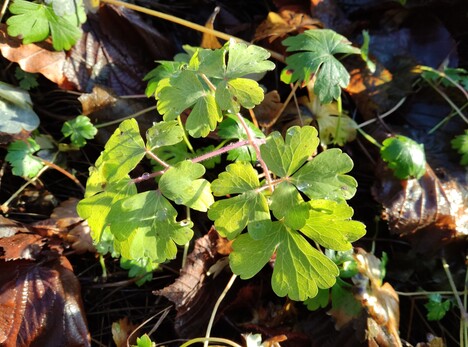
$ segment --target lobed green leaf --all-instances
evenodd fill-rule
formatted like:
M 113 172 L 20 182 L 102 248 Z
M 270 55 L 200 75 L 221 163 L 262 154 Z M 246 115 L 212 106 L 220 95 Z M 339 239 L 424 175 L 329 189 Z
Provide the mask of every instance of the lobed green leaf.
M 171 146 L 177 144 L 183 140 L 184 132 L 183 128 L 179 124 L 177 120 L 170 121 L 162 121 L 155 124 L 147 130 L 146 136 L 147 142 L 147 148 L 151 151 L 164 146 Z
M 273 212 L 273 214 L 278 220 L 282 220 L 286 226 L 296 230 L 302 228 L 306 223 L 306 221 L 309 217 L 309 205 L 303 199 L 297 190 L 295 186 L 288 182 L 283 182 L 277 185 L 271 197 L 271 201 L 270 208 Z
M 257 171 L 254 169 L 250 163 L 238 161 L 232 164 L 230 164 L 226 167 L 226 171 L 221 173 L 217 179 L 213 181 L 211 187 L 215 196 L 222 196 L 230 194 L 238 194 L 254 190 L 260 187 L 260 184 Z
M 300 230 L 308 237 L 326 248 L 341 251 L 352 249 L 351 243 L 364 236 L 366 232 L 364 224 L 360 222 L 351 220 L 353 213 L 353 209 L 344 202 L 338 202 L 330 200 L 313 200 L 309 202 L 310 208 L 310 215 L 305 224 Z
M 97 129 L 93 125 L 88 117 L 83 115 L 79 115 L 79 116 L 71 120 L 64 123 L 61 130 L 63 135 L 66 137 L 70 136 L 72 144 L 76 145 L 78 147 L 82 147 L 86 145 L 86 140 L 93 139 L 97 133 Z
M 191 221 L 176 222 L 177 212 L 167 199 L 162 196 L 160 192 L 156 191 L 147 191 L 129 197 L 119 201 L 112 206 L 108 218 L 110 225 L 110 230 L 114 234 L 116 241 L 116 247 L 125 258 L 130 259 L 138 259 L 142 257 L 149 257 L 153 262 L 161 263 L 167 260 L 175 258 L 177 251 L 176 245 L 184 245 L 192 238 L 193 234 L 192 228 L 193 224 Z
M 346 154 L 339 149 L 333 148 L 325 151 L 321 153 L 308 162 L 295 173 L 289 180 L 297 187 L 297 189 L 305 194 L 311 199 L 327 199 L 334 200 L 349 199 L 353 197 L 356 191 L 357 183 L 353 177 L 345 174 L 352 170 L 353 166 L 352 159 Z
M 276 250 L 276 256 L 272 278 L 272 288 L 278 296 L 287 296 L 293 300 L 303 301 L 317 295 L 319 288 L 329 288 L 334 284 L 339 273 L 337 266 L 328 258 L 310 245 L 298 232 L 287 227 L 281 222 L 265 221 L 256 225 L 260 227 L 255 233 L 256 238 L 252 237 L 250 232 L 239 236 L 233 243 L 233 251 L 230 255 L 230 262 L 232 271 L 244 279 L 250 278 L 260 271 Z
M 163 174 L 159 182 L 159 188 L 164 196 L 172 200 L 177 204 L 186 206 L 199 211 L 206 212 L 213 203 L 214 199 L 211 193 L 210 183 L 204 179 L 198 179 L 205 174 L 205 169 L 203 165 L 186 160 L 176 164 Z
M 262 157 L 265 162 L 271 171 L 278 176 L 283 177 L 288 177 L 298 170 L 307 160 L 317 148 L 319 141 L 317 135 L 317 131 L 314 127 L 308 126 L 301 127 L 297 126 L 293 126 L 287 130 L 286 136 L 284 140 L 279 132 L 274 132 L 267 137 L 265 144 L 260 147 Z
M 5 158 L 12 166 L 12 173 L 18 176 L 29 177 L 31 178 L 37 175 L 38 173 L 44 166 L 43 162 L 38 158 L 33 156 L 34 153 L 40 150 L 40 147 L 33 138 L 27 138 L 25 141 L 19 140 L 13 142 L 9 144 L 8 148 L 8 152 Z

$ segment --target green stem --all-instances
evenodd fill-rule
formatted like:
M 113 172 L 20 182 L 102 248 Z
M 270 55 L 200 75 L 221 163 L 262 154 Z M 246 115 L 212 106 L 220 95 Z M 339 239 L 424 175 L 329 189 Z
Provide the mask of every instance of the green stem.
M 99 262 L 101 266 L 102 272 L 102 277 L 105 281 L 106 280 L 108 276 L 106 267 L 104 258 L 102 254 L 99 254 Z
M 438 123 L 431 129 L 428 132 L 428 134 L 432 134 L 440 128 L 443 124 L 447 122 L 452 118 L 457 115 L 457 112 L 453 110 L 452 112 Z M 468 103 L 465 103 L 464 105 L 460 107 L 460 111 L 464 110 L 468 105 Z
M 205 338 L 207 339 L 204 343 L 204 347 L 208 347 L 208 344 L 210 336 L 211 331 L 217 311 L 220 305 L 220 304 L 226 295 L 229 290 L 232 286 L 234 282 L 237 277 L 237 275 L 233 274 L 230 279 L 225 288 L 221 294 L 216 302 L 211 315 L 207 328 Z
M 435 73 L 440 76 L 440 77 L 445 79 L 452 83 L 456 88 L 460 90 L 467 99 L 468 99 L 468 93 L 460 84 L 455 81 L 449 76 L 445 74 L 445 73 L 431 67 L 427 66 L 418 66 L 415 68 L 419 68 L 420 70 L 427 71 Z M 428 81 L 428 79 L 425 80 Z
M 371 143 L 380 148 L 383 146 L 375 140 L 372 136 L 363 131 L 361 128 L 357 128 L 357 131 L 367 140 Z
M 269 123 L 265 125 L 265 128 L 269 128 L 273 126 L 277 121 L 295 94 L 296 91 L 300 84 L 298 83 L 300 82 L 296 82 L 293 86 L 288 96 L 285 101 Z
M 242 346 L 234 342 L 227 339 L 221 338 L 212 337 L 210 338 L 194 338 L 186 342 L 179 347 L 186 347 L 195 344 L 195 343 L 208 342 L 223 343 L 230 346 L 235 347 L 242 347 Z
M 179 125 L 183 130 L 183 137 L 184 141 L 187 146 L 187 148 L 191 151 L 189 152 L 195 153 L 194 149 L 189 140 L 184 126 L 181 119 L 180 114 L 177 118 Z
M 446 274 L 456 302 L 460 310 L 461 318 L 461 324 L 465 325 L 467 321 L 468 323 L 468 314 L 461 300 L 452 276 L 450 272 L 449 266 L 444 257 L 442 257 L 442 260 L 443 268 Z
M 334 140 L 334 144 L 337 144 L 336 139 L 340 138 L 339 137 L 340 128 L 342 116 L 342 102 L 341 93 L 337 100 L 338 119 L 337 124 L 335 131 Z
M 407 97 L 403 97 L 396 105 L 389 110 L 383 114 L 375 118 L 373 118 L 362 123 L 358 125 L 358 129 L 364 127 L 384 118 L 394 113 L 397 109 L 401 107 L 405 101 L 406 101 Z
M 456 112 L 468 125 L 468 120 L 457 105 L 455 105 L 451 99 L 438 87 L 431 81 L 427 79 L 427 83 L 440 95 L 444 98 L 447 102 Z
M 185 245 L 184 245 L 182 262 L 181 267 L 183 269 L 185 267 L 187 259 L 190 242 L 189 240 Z M 187 218 L 185 218 L 189 221 L 191 221 L 190 207 L 186 206 L 186 212 Z
M 101 128 L 109 126 L 115 124 L 117 124 L 127 119 L 134 118 L 138 117 L 146 113 L 157 109 L 157 106 L 151 106 L 135 113 L 118 119 L 104 123 L 98 124 L 93 127 L 97 128 Z

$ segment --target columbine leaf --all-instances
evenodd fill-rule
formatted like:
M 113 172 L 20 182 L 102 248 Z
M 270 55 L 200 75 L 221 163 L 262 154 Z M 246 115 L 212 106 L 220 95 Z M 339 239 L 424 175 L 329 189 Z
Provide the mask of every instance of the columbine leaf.
M 187 109 L 192 108 L 192 111 L 187 121 L 186 127 L 188 132 L 195 137 L 206 136 L 211 131 L 215 129 L 217 122 L 222 119 L 222 115 L 221 110 L 216 103 L 211 91 L 201 82 L 194 71 L 184 70 L 174 77 L 171 78 L 169 84 L 160 89 L 156 97 L 159 101 L 157 107 L 159 112 L 164 115 L 164 120 L 170 120 L 174 119 Z
M 465 133 L 461 135 L 455 137 L 451 142 L 452 148 L 457 149 L 458 153 L 462 155 L 462 157 L 460 163 L 462 165 L 468 166 L 468 130 L 465 130 Z
M 9 10 L 13 15 L 7 20 L 8 30 L 8 34 L 12 36 L 17 36 L 21 35 L 23 38 L 23 44 L 28 44 L 45 40 L 51 33 L 52 37 L 54 50 L 67 50 L 71 48 L 81 36 L 81 30 L 79 26 L 85 19 L 84 10 L 82 2 L 77 3 L 77 13 L 64 16 L 60 16 L 55 13 L 52 4 L 47 5 L 34 3 L 23 0 L 16 0 L 10 5 Z
M 210 184 L 206 179 L 198 179 L 205 173 L 205 169 L 203 165 L 198 163 L 193 163 L 190 161 L 183 161 L 170 168 L 167 172 L 164 173 L 159 182 L 159 187 L 163 195 L 172 200 L 177 204 L 181 205 L 185 205 L 191 208 L 199 211 L 206 212 L 211 204 L 213 204 L 214 200 L 211 193 Z
M 147 141 L 147 146 L 149 150 L 153 150 L 165 146 L 171 146 L 177 144 L 183 140 L 184 130 L 175 119 L 171 121 L 162 121 L 155 124 L 148 130 L 146 135 Z
M 260 184 L 257 171 L 252 166 L 250 163 L 238 161 L 238 162 L 228 165 L 225 172 L 220 173 L 219 177 L 211 183 L 214 196 L 221 196 L 231 194 L 237 194 L 251 191 L 260 187 Z
M 339 203 L 329 200 L 314 200 L 309 202 L 311 208 L 310 215 L 305 224 L 300 230 L 308 237 L 315 241 L 324 247 L 339 251 L 345 251 L 352 248 L 351 242 L 353 242 L 365 235 L 365 225 L 360 222 L 351 220 L 353 213 L 353 209 L 344 202 Z
M 427 310 L 427 319 L 431 321 L 437 321 L 442 319 L 451 308 L 452 304 L 450 300 L 446 300 L 442 301 L 442 298 L 440 294 L 430 294 L 429 297 L 429 301 L 424 305 Z
M 236 43 L 233 39 L 229 43 L 229 58 L 226 71 L 226 77 L 230 79 L 234 78 L 243 77 L 249 74 L 256 74 L 272 70 L 275 68 L 275 64 L 267 60 L 270 56 L 269 52 L 263 48 L 253 45 L 247 45 L 244 43 Z
M 2 119 L 0 123 L 0 132 L 11 134 L 15 134 L 20 133 L 23 129 L 27 131 L 31 131 L 37 128 L 40 122 L 38 117 L 32 108 L 32 102 L 29 93 L 22 89 L 0 81 L 0 112 Z
M 23 70 L 19 67 L 16 67 L 15 72 L 15 77 L 18 81 L 21 88 L 28 91 L 40 85 L 37 80 L 37 79 L 39 75 L 34 73 L 30 73 Z
M 296 53 L 286 58 L 287 68 L 285 69 L 294 71 L 290 75 L 282 74 L 282 80 L 286 83 L 291 83 L 298 80 L 308 83 L 312 76 L 315 75 L 315 82 L 314 91 L 322 103 L 329 103 L 334 99 L 338 99 L 341 93 L 341 88 L 345 88 L 349 83 L 350 78 L 349 74 L 341 62 L 334 57 L 334 54 L 342 53 L 349 54 L 360 54 L 360 49 L 351 46 L 349 41 L 343 36 L 329 29 L 325 29 L 308 30 L 303 33 L 296 36 L 288 38 L 282 42 L 287 48 L 287 52 L 296 51 L 303 51 L 300 53 Z
M 18 140 L 11 143 L 8 147 L 8 153 L 5 158 L 13 167 L 12 171 L 14 175 L 28 177 L 32 177 L 36 176 L 39 171 L 43 168 L 44 164 L 40 159 L 34 157 L 33 154 L 38 151 L 40 147 L 33 138 L 29 138 L 25 140 L 27 141 Z
M 301 127 L 297 126 L 293 126 L 287 130 L 285 141 L 279 132 L 274 132 L 267 137 L 266 144 L 260 146 L 262 158 L 273 173 L 281 177 L 286 177 L 292 174 L 306 162 L 309 156 L 311 156 L 318 146 L 319 140 L 317 136 L 317 132 L 315 128 L 310 126 Z
M 239 236 L 233 243 L 233 251 L 230 255 L 230 262 L 232 270 L 242 278 L 247 279 L 258 273 L 276 250 L 276 257 L 272 279 L 272 288 L 277 295 L 282 297 L 286 295 L 293 300 L 303 301 L 317 295 L 319 288 L 329 288 L 335 283 L 335 279 L 339 272 L 338 268 L 331 260 L 314 248 L 296 231 L 290 229 L 280 222 L 265 221 L 256 225 L 262 225 L 255 233 L 255 240 L 249 233 Z
M 270 220 L 270 215 L 267 200 L 262 194 L 253 191 L 249 191 L 235 197 L 223 200 L 217 201 L 213 204 L 208 212 L 208 217 L 215 222 L 216 229 L 221 235 L 230 239 L 236 238 L 241 232 L 250 223 L 267 220 Z
M 156 191 L 147 191 L 119 201 L 113 205 L 109 214 L 110 228 L 115 237 L 116 247 L 125 258 L 130 259 L 138 259 L 145 256 L 150 258 L 154 262 L 161 263 L 167 260 L 175 258 L 177 251 L 176 245 L 183 245 L 189 241 L 193 235 L 192 227 L 193 223 L 189 221 L 176 222 L 177 212 L 167 199 L 162 196 L 160 192 Z
M 121 179 L 127 177 L 128 173 L 135 168 L 137 164 L 141 161 L 145 154 L 145 144 L 140 134 L 136 119 L 129 119 L 121 123 L 119 127 L 110 138 L 106 144 L 104 150 L 95 163 L 96 169 L 90 176 L 87 183 L 87 195 L 96 193 L 102 189 L 98 188 L 107 182 Z M 98 186 L 96 192 L 91 186 Z
M 333 200 L 348 199 L 352 198 L 356 192 L 357 184 L 356 180 L 352 177 L 344 174 L 353 169 L 353 163 L 350 157 L 339 149 L 335 148 L 324 151 L 308 162 L 293 175 L 290 180 L 297 188 L 311 199 L 329 199 Z
M 144 81 L 148 81 L 148 85 L 144 93 L 149 97 L 153 96 L 158 89 L 159 82 L 164 79 L 169 79 L 177 74 L 181 69 L 184 63 L 180 62 L 166 61 L 157 61 L 161 64 L 149 72 L 143 79 Z
M 222 82 L 217 85 L 216 94 L 216 101 L 223 110 L 227 110 L 230 112 L 235 113 L 239 112 L 241 106 L 250 109 L 261 103 L 264 97 L 263 89 L 259 86 L 257 82 L 253 80 L 244 78 L 236 78 L 238 79 L 233 79 L 226 82 Z
M 293 229 L 299 229 L 304 226 L 309 216 L 309 205 L 305 203 L 298 191 L 293 185 L 287 182 L 281 182 L 275 189 L 271 197 L 271 203 L 270 207 L 275 217 L 279 220 L 284 219 L 284 224 Z
M 72 143 L 73 144 L 79 147 L 85 146 L 87 141 L 85 140 L 93 139 L 97 133 L 97 129 L 93 125 L 88 117 L 83 115 L 80 115 L 74 119 L 64 123 L 61 130 L 64 136 L 66 137 L 70 136 Z
M 107 217 L 108 216 L 112 206 L 118 201 L 124 199 L 137 193 L 135 185 L 128 176 L 127 177 L 117 181 L 112 182 L 105 187 L 103 192 L 87 197 L 79 202 L 77 206 L 77 211 L 80 217 L 87 221 L 91 229 L 91 234 L 94 241 L 99 244 L 102 240 L 106 245 L 108 240 L 103 240 L 103 236 L 109 224 Z
M 414 178 L 418 179 L 423 176 L 426 170 L 426 160 L 423 145 L 420 144 L 407 137 L 398 134 L 397 136 L 389 138 L 383 141 L 383 145 L 380 150 L 382 158 L 394 172 L 394 174 L 397 178 L 402 179 Z

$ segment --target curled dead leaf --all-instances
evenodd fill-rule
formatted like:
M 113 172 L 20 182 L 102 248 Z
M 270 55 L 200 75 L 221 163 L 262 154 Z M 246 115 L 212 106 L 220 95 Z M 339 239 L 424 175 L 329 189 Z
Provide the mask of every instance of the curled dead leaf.
M 90 340 L 80 294 L 80 285 L 73 273 L 69 261 L 64 257 L 58 257 L 53 260 L 38 263 L 26 260 L 17 260 L 8 262 L 0 261 L 1 270 L 0 277 L 0 344 L 5 347 L 22 347 L 33 346 L 50 347 L 54 346 L 83 347 L 90 346 Z

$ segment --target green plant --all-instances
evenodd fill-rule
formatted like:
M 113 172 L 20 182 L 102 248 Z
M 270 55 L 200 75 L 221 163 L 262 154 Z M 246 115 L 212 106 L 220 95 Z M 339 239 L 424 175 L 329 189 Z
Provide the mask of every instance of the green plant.
M 24 44 L 39 42 L 44 40 L 51 35 L 54 49 L 58 51 L 70 49 L 82 35 L 80 25 L 86 21 L 86 15 L 84 9 L 83 1 L 67 0 L 49 0 L 39 3 L 32 2 L 24 0 L 14 0 L 8 8 L 12 15 L 7 21 L 8 34 L 12 36 L 21 36 Z
M 146 258 L 151 262 L 161 263 L 177 257 L 177 245 L 186 245 L 193 236 L 193 222 L 186 216 L 180 217 L 175 205 L 208 213 L 220 234 L 234 241 L 230 261 L 233 272 L 243 278 L 251 278 L 273 257 L 275 263 L 272 279 L 273 290 L 280 296 L 286 295 L 295 300 L 305 300 L 318 294 L 318 289 L 332 287 L 339 273 L 338 267 L 325 255 L 320 247 L 343 251 L 351 249 L 351 243 L 366 234 L 364 224 L 351 220 L 354 211 L 345 202 L 355 194 L 357 182 L 347 174 L 353 167 L 352 160 L 339 149 L 330 149 L 316 155 L 319 143 L 318 131 L 310 126 L 288 128 L 285 139 L 276 131 L 265 137 L 240 114 L 241 108 L 252 109 L 263 100 L 264 92 L 255 79 L 261 74 L 274 68 L 266 50 L 231 40 L 218 50 L 186 48 L 187 53 L 177 56 L 175 62 L 165 62 L 148 74 L 148 94 L 155 94 L 158 110 L 165 119 L 149 129 L 144 140 L 135 120 L 125 120 L 111 137 L 90 172 L 85 197 L 78 205 L 78 214 L 89 221 L 95 243 L 112 240 L 111 250 L 130 260 Z M 192 137 L 205 137 L 215 129 L 224 140 L 223 146 L 195 158 L 172 155 L 170 164 L 163 156 L 182 143 L 192 147 L 185 131 Z M 203 178 L 207 169 L 199 163 L 227 152 L 230 162 L 212 183 Z M 157 170 L 132 179 L 128 174 L 146 157 L 157 163 Z M 158 189 L 137 193 L 137 182 L 158 177 Z M 319 93 L 330 86 L 322 83 L 318 88 Z M 181 120 L 182 112 L 188 115 L 185 125 Z M 332 69 L 338 68 L 339 61 L 332 61 Z M 237 142 L 225 143 L 233 138 Z

